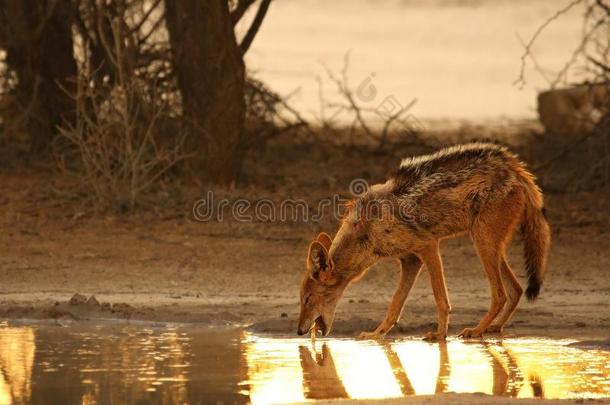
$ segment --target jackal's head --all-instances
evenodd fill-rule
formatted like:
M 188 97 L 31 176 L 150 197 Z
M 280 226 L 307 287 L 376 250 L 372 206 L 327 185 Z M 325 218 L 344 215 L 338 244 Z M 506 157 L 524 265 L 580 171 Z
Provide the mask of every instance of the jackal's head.
M 398 228 L 397 220 L 393 213 L 393 206 L 387 192 L 388 185 L 382 185 L 372 189 L 363 197 L 348 206 L 348 210 L 333 240 L 323 232 L 310 244 L 307 259 L 307 270 L 301 286 L 300 296 L 301 306 L 298 334 L 303 335 L 315 327 L 325 336 L 330 332 L 337 304 L 346 287 L 352 282 L 357 280 L 381 257 L 396 256 L 406 241 L 404 235 Z
M 308 333 L 313 328 L 321 332 L 323 336 L 327 336 L 331 329 L 337 304 L 346 288 L 351 282 L 356 280 L 376 261 L 376 257 L 371 246 L 360 239 L 360 232 L 359 225 L 355 226 L 347 221 L 340 228 L 336 235 L 331 247 L 331 238 L 323 232 L 310 244 L 307 257 L 307 269 L 301 285 L 300 298 L 301 308 L 297 334 L 302 335 Z
M 331 239 L 327 234 L 321 233 L 309 246 L 307 258 L 307 270 L 301 285 L 300 296 L 300 315 L 297 334 L 301 335 L 306 334 L 313 328 L 320 331 L 324 337 L 329 333 L 333 322 L 336 305 L 345 287 L 341 285 L 340 281 L 335 271 L 334 266 L 329 254 Z

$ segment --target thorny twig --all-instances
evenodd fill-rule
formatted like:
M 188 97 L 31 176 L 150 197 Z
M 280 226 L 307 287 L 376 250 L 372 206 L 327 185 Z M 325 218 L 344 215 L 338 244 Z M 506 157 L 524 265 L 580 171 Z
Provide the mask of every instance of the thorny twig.
M 324 98 L 322 87 L 323 85 L 322 80 L 318 78 L 320 105 L 320 117 L 323 127 L 329 128 L 336 124 L 327 119 L 324 106 L 328 106 L 335 109 L 335 114 L 330 118 L 332 119 L 342 112 L 346 112 L 353 115 L 349 128 L 350 139 L 352 139 L 355 133 L 359 130 L 369 138 L 377 143 L 377 149 L 380 150 L 384 148 L 394 123 L 401 123 L 405 128 L 410 129 L 407 122 L 403 121 L 403 117 L 407 114 L 417 101 L 415 98 L 405 106 L 401 106 L 395 111 L 386 116 L 381 115 L 379 108 L 366 107 L 361 105 L 349 84 L 348 76 L 349 59 L 350 55 L 348 51 L 344 58 L 344 63 L 341 72 L 341 77 L 339 77 L 327 66 L 322 64 L 330 81 L 335 85 L 338 93 L 346 103 L 327 103 Z M 373 129 L 372 125 L 366 118 L 365 113 L 374 115 L 383 119 L 380 130 Z M 418 135 L 415 132 L 409 129 L 408 134 L 412 136 Z
M 538 28 L 534 33 L 526 45 L 523 53 L 521 57 L 521 64 L 519 76 L 514 84 L 522 87 L 526 84 L 525 77 L 525 70 L 528 56 L 531 54 L 531 48 L 534 44 L 538 38 L 547 26 L 567 12 L 575 6 L 581 3 L 586 0 L 573 0 L 550 17 L 541 25 Z

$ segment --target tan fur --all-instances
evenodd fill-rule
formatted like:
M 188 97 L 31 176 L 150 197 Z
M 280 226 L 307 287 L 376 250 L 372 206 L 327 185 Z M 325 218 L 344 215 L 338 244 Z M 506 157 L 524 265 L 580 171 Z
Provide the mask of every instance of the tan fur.
M 533 176 L 519 159 L 504 147 L 491 144 L 475 143 L 444 149 L 434 154 L 403 160 L 399 169 L 385 184 L 373 187 L 353 201 L 331 244 L 326 234 L 321 234 L 310 246 L 307 263 L 308 270 L 301 288 L 301 313 L 298 333 L 306 333 L 312 326 L 326 334 L 330 332 L 337 302 L 347 286 L 360 279 L 365 272 L 381 258 L 397 258 L 401 264 L 401 278 L 384 320 L 374 331 L 361 333 L 360 338 L 376 338 L 384 336 L 398 320 L 406 299 L 424 263 L 429 273 L 438 313 L 438 329 L 425 335 L 430 340 L 445 340 L 451 310 L 439 248 L 439 240 L 468 233 L 473 241 L 490 286 L 491 300 L 488 312 L 475 327 L 465 329 L 460 335 L 464 337 L 480 337 L 486 331 L 500 332 L 515 310 L 523 291 L 505 258 L 506 247 L 518 225 L 523 230 L 528 281 L 527 297 L 533 299 L 537 297 L 543 279 L 550 239 L 550 229 L 543 215 L 543 198 Z

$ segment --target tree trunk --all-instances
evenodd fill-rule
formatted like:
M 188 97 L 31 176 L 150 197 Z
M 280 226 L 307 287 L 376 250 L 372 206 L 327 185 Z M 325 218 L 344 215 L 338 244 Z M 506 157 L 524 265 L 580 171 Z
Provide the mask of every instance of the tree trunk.
M 17 83 L 12 100 L 19 112 L 17 117 L 3 116 L 4 123 L 14 123 L 27 132 L 31 141 L 31 152 L 36 155 L 47 150 L 53 137 L 57 132 L 57 128 L 63 121 L 72 119 L 74 114 L 74 102 L 66 92 L 75 86 L 70 79 L 76 77 L 76 64 L 73 53 L 73 43 L 71 27 L 72 6 L 69 1 L 61 0 L 0 0 L 0 11 L 4 25 L 3 42 L 6 52 L 6 62 L 8 67 L 17 74 Z
M 196 165 L 204 177 L 206 183 L 227 185 L 236 180 L 241 163 L 245 113 L 244 89 L 245 85 L 244 62 L 234 34 L 227 0 L 165 0 L 166 20 L 172 49 L 173 65 L 182 97 L 185 119 L 190 131 L 191 144 L 197 153 Z

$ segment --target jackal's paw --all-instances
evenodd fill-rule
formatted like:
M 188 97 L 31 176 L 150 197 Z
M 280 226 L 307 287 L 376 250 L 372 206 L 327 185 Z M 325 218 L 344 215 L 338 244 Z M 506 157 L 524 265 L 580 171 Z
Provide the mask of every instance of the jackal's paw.
M 476 328 L 465 328 L 458 336 L 458 337 L 465 338 L 482 338 L 484 333 L 480 330 Z
M 435 342 L 444 341 L 446 340 L 446 334 L 438 332 L 429 332 L 427 333 L 426 333 L 423 339 L 423 340 Z
M 372 332 L 362 332 L 358 335 L 356 339 L 359 340 L 374 340 L 383 339 L 384 335 L 374 331 Z
M 487 333 L 503 333 L 503 326 L 496 324 L 491 324 L 493 325 L 489 325 L 485 331 Z

